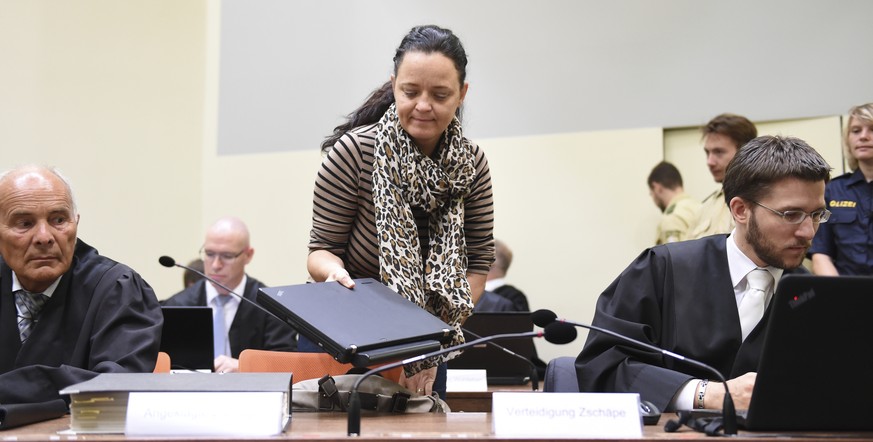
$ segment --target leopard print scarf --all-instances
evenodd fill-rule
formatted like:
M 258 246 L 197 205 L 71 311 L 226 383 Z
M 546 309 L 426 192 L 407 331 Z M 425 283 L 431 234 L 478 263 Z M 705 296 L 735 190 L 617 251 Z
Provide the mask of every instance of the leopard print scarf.
M 400 124 L 395 105 L 391 105 L 378 123 L 375 143 L 373 177 L 373 192 L 376 226 L 379 244 L 380 275 L 382 282 L 400 294 L 454 327 L 455 334 L 450 346 L 464 343 L 461 324 L 472 312 L 473 306 L 470 287 L 466 277 L 467 261 L 464 231 L 464 198 L 468 194 L 475 175 L 472 147 L 462 136 L 460 122 L 456 117 L 447 129 L 442 146 L 438 148 L 438 158 L 432 159 L 422 154 Z M 411 207 L 421 207 L 429 213 L 429 256 L 422 257 L 417 227 Z M 410 375 L 453 358 L 461 352 L 453 352 L 446 355 L 407 366 L 406 371 Z

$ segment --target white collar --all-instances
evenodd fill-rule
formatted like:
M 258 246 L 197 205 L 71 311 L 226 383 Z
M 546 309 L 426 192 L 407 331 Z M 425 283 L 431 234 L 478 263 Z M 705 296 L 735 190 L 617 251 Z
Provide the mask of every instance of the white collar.
M 44 291 L 41 293 L 50 298 L 58 286 L 60 281 L 62 277 L 59 277 Z M 24 290 L 15 272 L 13 270 L 12 275 L 12 291 L 13 293 L 19 290 Z
M 726 245 L 727 255 L 732 284 L 735 289 L 744 281 L 747 274 L 758 267 L 753 261 L 740 250 L 736 243 L 735 239 L 737 234 L 735 228 L 726 239 Z M 766 266 L 765 269 L 770 272 L 774 280 L 774 291 L 785 269 L 778 268 L 771 266 Z
M 204 280 L 206 293 L 206 305 L 211 305 L 213 301 L 219 294 L 213 284 L 207 280 Z M 244 289 L 246 285 L 247 281 L 247 275 L 244 275 L 240 282 L 236 287 L 232 288 L 233 291 L 241 296 L 244 296 Z M 228 295 L 232 298 L 228 301 L 237 305 L 240 301 L 236 296 Z
M 485 285 L 485 290 L 490 291 L 494 291 L 495 289 L 505 285 L 505 278 L 501 277 L 502 278 L 493 278 L 495 279 L 486 280 Z

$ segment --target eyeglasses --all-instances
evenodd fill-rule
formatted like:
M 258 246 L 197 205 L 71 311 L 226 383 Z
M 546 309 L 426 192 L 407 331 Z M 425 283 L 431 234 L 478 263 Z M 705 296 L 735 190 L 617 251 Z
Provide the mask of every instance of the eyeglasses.
M 810 217 L 813 223 L 816 224 L 827 222 L 831 214 L 830 210 L 823 209 L 808 213 L 802 211 L 796 210 L 778 211 L 753 200 L 750 200 L 755 204 L 764 208 L 780 216 L 786 223 L 793 224 L 800 224 L 808 217 Z
M 217 259 L 226 264 L 229 264 L 233 262 L 247 250 L 245 249 L 237 253 L 225 252 L 221 253 L 203 249 L 201 249 L 199 253 L 201 258 L 205 262 L 211 262 Z

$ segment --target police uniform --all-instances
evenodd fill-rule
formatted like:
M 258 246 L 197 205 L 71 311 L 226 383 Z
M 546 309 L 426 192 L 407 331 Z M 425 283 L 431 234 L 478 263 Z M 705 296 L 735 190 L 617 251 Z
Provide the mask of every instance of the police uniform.
M 711 194 L 703 201 L 700 212 L 700 216 L 696 226 L 691 230 L 688 239 L 696 239 L 715 234 L 729 233 L 734 229 L 735 225 L 729 208 L 725 200 L 723 188 L 720 188 Z
M 845 174 L 830 181 L 826 187 L 825 198 L 827 209 L 833 213 L 827 222 L 821 224 L 809 251 L 810 255 L 820 253 L 830 257 L 840 275 L 873 275 L 873 223 L 870 218 L 873 213 L 873 183 L 868 183 L 860 169 L 852 173 Z
M 656 245 L 672 242 L 681 241 L 688 239 L 690 231 L 696 224 L 700 215 L 701 204 L 686 194 L 682 193 L 674 197 L 664 211 L 657 228 Z

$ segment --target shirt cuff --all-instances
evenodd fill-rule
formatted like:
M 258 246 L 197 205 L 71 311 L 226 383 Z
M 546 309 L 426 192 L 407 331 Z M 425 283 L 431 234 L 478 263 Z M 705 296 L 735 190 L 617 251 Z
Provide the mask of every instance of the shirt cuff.
M 692 379 L 685 383 L 676 394 L 670 404 L 670 410 L 676 411 L 681 410 L 690 410 L 694 409 L 694 402 L 696 390 L 698 385 L 701 380 L 699 379 Z

